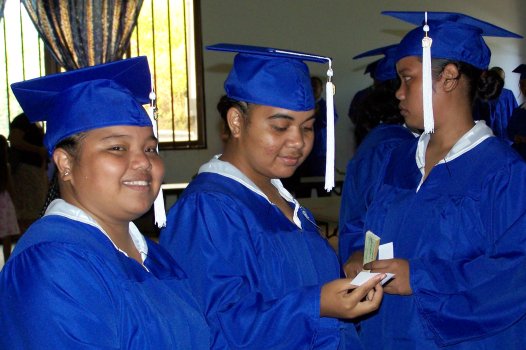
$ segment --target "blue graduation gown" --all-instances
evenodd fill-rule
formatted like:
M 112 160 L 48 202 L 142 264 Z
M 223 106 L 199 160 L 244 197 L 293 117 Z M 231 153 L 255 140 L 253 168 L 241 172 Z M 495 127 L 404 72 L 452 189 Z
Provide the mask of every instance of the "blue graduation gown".
M 366 215 L 365 227 L 380 236 L 383 243 L 394 242 L 394 256 L 410 261 L 410 284 L 414 294 L 410 296 L 385 295 L 380 311 L 362 321 L 360 334 L 366 349 L 434 349 L 442 346 L 446 349 L 524 349 L 526 337 L 526 200 L 526 165 L 510 147 L 496 137 L 489 137 L 463 154 L 444 163 L 436 164 L 417 192 L 422 175 L 415 162 L 417 141 L 402 144 L 392 152 L 381 186 Z
M 415 135 L 407 128 L 401 125 L 381 124 L 370 131 L 347 166 L 342 193 L 339 223 L 338 246 L 340 263 L 344 264 L 348 260 L 351 251 L 355 251 L 360 249 L 364 221 L 367 208 L 377 187 L 377 181 L 382 178 L 380 174 L 384 160 L 388 158 L 391 150 L 404 141 L 415 139 Z
M 140 264 L 117 250 L 106 236 L 96 227 L 57 215 L 48 215 L 36 222 L 23 236 L 9 260 L 0 273 L 0 349 L 209 349 L 210 334 L 204 318 L 191 292 L 184 274 L 166 251 L 156 244 L 148 241 L 148 256 L 144 262 L 149 272 Z
M 301 223 L 301 229 L 286 218 L 279 209 L 264 197 L 237 181 L 214 172 L 201 172 L 191 183 L 170 210 L 167 219 L 167 227 L 162 230 L 160 243 L 169 250 L 186 273 L 210 325 L 213 338 L 212 349 L 337 349 L 340 342 L 340 321 L 332 318 L 320 318 L 320 292 L 322 284 L 339 277 L 339 264 L 335 253 L 327 242 L 320 234 L 311 214 L 305 208 L 299 208 L 298 217 Z M 357 341 L 354 327 L 347 329 Z
M 507 140 L 507 131 L 508 123 L 513 112 L 518 106 L 516 98 L 511 90 L 504 88 L 498 98 L 485 102 L 479 102 L 475 104 L 474 113 L 474 120 L 485 120 L 487 124 L 492 130 L 497 137 Z M 488 115 L 483 115 L 487 113 Z

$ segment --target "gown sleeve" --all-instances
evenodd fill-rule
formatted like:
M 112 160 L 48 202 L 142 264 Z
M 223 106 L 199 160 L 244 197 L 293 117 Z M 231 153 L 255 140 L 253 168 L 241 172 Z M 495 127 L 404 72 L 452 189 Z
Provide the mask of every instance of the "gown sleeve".
M 525 248 L 526 244 L 526 203 L 523 199 L 526 195 L 526 171 L 522 165 L 497 174 L 485 189 L 485 193 L 480 200 L 482 225 L 486 228 L 486 251 L 481 251 L 473 256 L 454 261 L 437 258 L 416 259 L 410 260 L 410 281 L 416 303 L 420 313 L 437 344 L 443 346 L 493 335 L 498 333 L 518 322 L 526 315 L 526 268 Z
M 345 264 L 351 255 L 356 251 L 363 250 L 365 230 L 364 231 L 366 213 L 374 195 L 378 189 L 386 167 L 392 147 L 385 145 L 378 145 L 373 148 L 365 150 L 363 148 L 366 144 L 364 143 L 355 158 L 351 159 L 347 167 L 342 194 L 340 211 L 338 241 L 338 254 L 341 265 Z
M 267 349 L 271 348 L 298 349 L 310 343 L 316 331 L 320 320 L 319 313 L 319 301 L 321 286 L 301 287 L 271 298 L 263 292 L 264 284 L 263 269 L 257 259 L 257 239 L 250 233 L 260 231 L 257 222 L 249 222 L 248 216 L 242 214 L 250 208 L 240 208 L 235 201 L 220 194 L 200 193 L 181 198 L 170 212 L 168 218 L 168 226 L 162 231 L 160 243 L 168 249 L 187 274 L 196 296 L 203 308 L 211 329 L 214 347 L 219 348 Z M 286 279 L 286 272 L 276 269 L 275 273 Z
M 100 269 L 77 249 L 64 244 L 43 243 L 29 248 L 12 257 L 0 274 L 0 326 L 3 334 L 0 338 L 0 349 L 119 349 L 117 310 L 111 294 Z

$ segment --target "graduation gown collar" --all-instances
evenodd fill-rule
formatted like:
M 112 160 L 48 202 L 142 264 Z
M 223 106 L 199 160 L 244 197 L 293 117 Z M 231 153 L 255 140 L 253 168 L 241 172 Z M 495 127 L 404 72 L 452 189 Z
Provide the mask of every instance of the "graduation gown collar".
M 451 161 L 472 149 L 488 138 L 494 136 L 492 130 L 486 125 L 485 121 L 475 121 L 475 124 L 472 129 L 462 136 L 443 159 L 437 164 L 440 164 Z M 419 138 L 415 157 L 417 165 L 423 176 L 424 172 L 426 151 L 430 138 L 430 134 L 422 134 Z
M 72 205 L 61 199 L 54 199 L 49 205 L 44 215 L 44 216 L 53 215 L 63 216 L 69 219 L 87 224 L 97 228 L 109 239 L 117 250 L 127 256 L 126 252 L 122 251 L 111 239 L 107 233 L 103 229 L 95 220 L 82 210 L 76 206 Z M 144 263 L 148 253 L 148 247 L 145 239 L 137 227 L 133 222 L 130 222 L 129 227 L 129 232 L 136 249 L 139 251 L 143 262 Z
M 204 172 L 215 173 L 229 178 L 241 184 L 248 189 L 256 193 L 266 199 L 270 203 L 272 203 L 265 194 L 261 191 L 257 185 L 252 182 L 249 178 L 231 163 L 220 160 L 219 158 L 221 154 L 215 156 L 209 161 L 201 166 L 198 172 L 199 174 Z M 302 228 L 301 221 L 298 216 L 298 212 L 300 207 L 299 203 L 283 185 L 279 179 L 271 179 L 272 184 L 286 201 L 294 205 L 294 214 L 293 219 L 295 224 L 300 228 Z

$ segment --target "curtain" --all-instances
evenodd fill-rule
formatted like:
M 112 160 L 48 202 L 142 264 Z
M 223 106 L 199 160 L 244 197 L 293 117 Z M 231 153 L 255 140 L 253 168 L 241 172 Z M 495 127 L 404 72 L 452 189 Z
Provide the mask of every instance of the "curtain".
M 59 65 L 68 70 L 109 62 L 121 59 L 127 49 L 130 37 L 135 26 L 143 0 L 21 0 L 45 44 Z
M 6 0 L 0 0 L 0 18 L 1 20 L 4 16 L 4 11 Z

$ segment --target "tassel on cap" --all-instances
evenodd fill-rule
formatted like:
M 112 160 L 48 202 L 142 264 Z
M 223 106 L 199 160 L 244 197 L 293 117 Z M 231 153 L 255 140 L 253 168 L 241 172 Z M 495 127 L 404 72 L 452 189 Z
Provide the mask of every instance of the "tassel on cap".
M 154 213 L 155 223 L 159 229 L 166 226 L 166 213 L 165 209 L 163 191 L 161 187 L 157 196 L 154 202 Z M 158 139 L 157 121 L 156 112 L 157 114 L 156 99 L 156 95 L 152 77 L 151 90 L 149 95 L 150 101 L 149 115 L 151 119 L 153 127 L 154 135 Z M 158 146 L 157 149 L 158 152 Z
M 329 68 L 327 72 L 327 76 L 328 80 L 326 84 L 326 105 L 327 109 L 326 113 L 327 121 L 327 129 L 326 160 L 325 183 L 324 189 L 329 193 L 333 188 L 335 184 L 334 168 L 335 158 L 335 146 L 334 103 L 335 86 L 332 82 L 333 71 L 332 68 L 332 60 L 329 60 Z
M 422 62 L 423 70 L 422 75 L 422 79 L 424 119 L 424 133 L 434 133 L 434 122 L 432 98 L 432 81 L 431 58 L 431 53 L 432 39 L 428 36 L 429 28 L 427 21 L 427 11 L 425 14 L 425 22 L 423 29 L 425 33 L 425 37 L 422 40 L 422 51 L 423 49 Z

